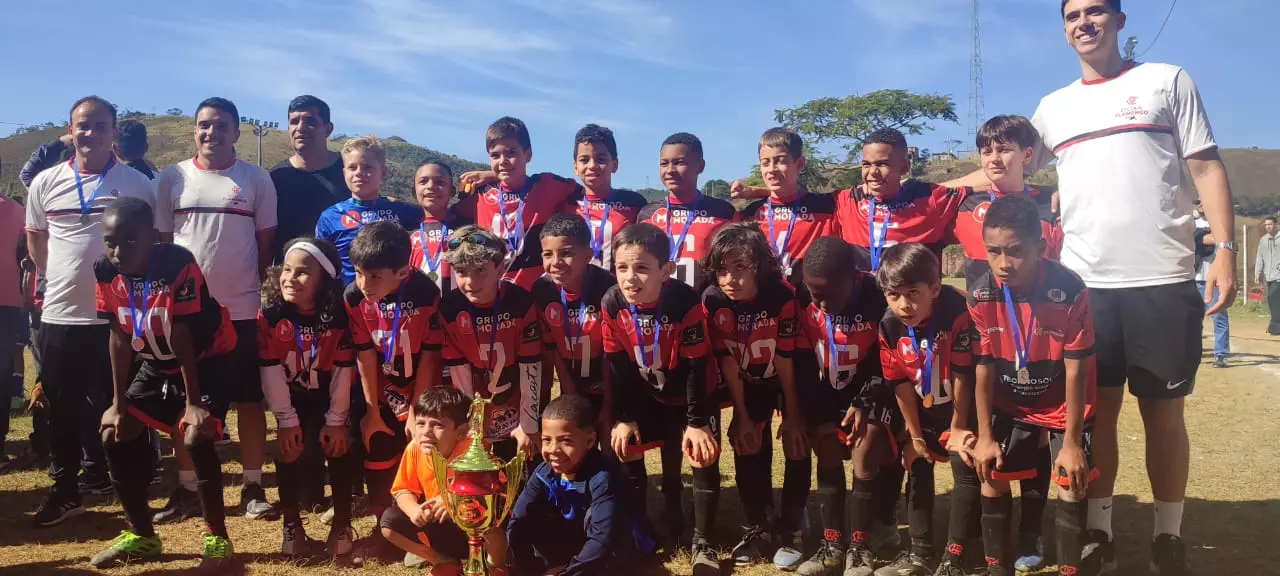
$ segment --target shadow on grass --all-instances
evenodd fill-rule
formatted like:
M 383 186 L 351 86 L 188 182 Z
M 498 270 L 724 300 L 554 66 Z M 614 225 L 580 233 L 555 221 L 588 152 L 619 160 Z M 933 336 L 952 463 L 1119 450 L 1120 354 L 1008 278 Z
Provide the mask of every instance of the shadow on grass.
M 17 564 L 9 567 L 10 573 L 21 573 L 25 576 L 42 576 L 46 575 L 69 576 L 100 576 L 105 572 L 90 567 L 87 559 L 67 559 L 33 563 Z M 194 563 L 191 567 L 179 568 L 163 568 L 157 567 L 146 571 L 147 575 L 189 574 L 193 572 Z M 158 562 L 167 562 L 181 560 L 183 556 L 166 554 L 159 557 Z M 244 574 L 243 570 L 238 571 L 234 570 L 226 573 L 230 576 L 236 574 Z
M 1229 356 L 1228 363 L 1229 367 L 1269 365 L 1280 364 L 1280 356 L 1276 355 L 1249 353 L 1233 353 Z M 1206 355 L 1208 359 L 1212 359 L 1213 355 L 1211 349 Z

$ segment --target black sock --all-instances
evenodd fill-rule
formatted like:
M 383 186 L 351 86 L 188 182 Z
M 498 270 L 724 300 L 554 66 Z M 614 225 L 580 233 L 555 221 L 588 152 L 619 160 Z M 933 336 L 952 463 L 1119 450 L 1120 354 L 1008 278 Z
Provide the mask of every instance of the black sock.
M 980 521 L 981 511 L 981 499 L 980 481 L 975 470 L 965 464 L 959 455 L 953 453 L 950 457 L 955 485 L 951 494 L 950 511 L 948 526 L 948 554 L 958 558 L 963 556 L 964 547 L 970 542 L 975 521 Z
M 291 462 L 285 462 L 277 459 L 276 467 L 279 496 L 278 505 L 285 524 L 301 524 L 299 509 L 300 493 L 303 487 L 304 464 L 301 458 Z
M 146 430 L 131 439 L 121 442 L 112 442 L 104 443 L 104 450 L 112 481 L 115 490 L 134 533 L 143 537 L 155 537 L 151 511 L 148 506 L 147 491 L 154 468 L 154 454 L 151 450 Z
M 225 516 L 221 464 L 213 442 L 208 440 L 202 440 L 186 448 L 193 462 L 197 478 L 197 491 L 204 519 L 211 533 L 225 538 L 228 536 L 225 524 Z
M 1051 454 L 1047 445 L 1038 450 L 1036 458 L 1037 464 L 1035 478 L 1020 481 L 1020 515 L 1019 532 L 1023 534 L 1030 533 L 1038 535 L 1042 532 L 1042 520 L 1048 497 L 1051 474 Z
M 817 472 L 817 494 L 824 531 L 823 536 L 824 540 L 843 549 L 845 545 L 845 536 L 847 525 L 847 517 L 845 513 L 846 493 L 844 470 L 843 466 L 827 468 L 819 466 Z
M 912 463 L 908 485 L 908 497 L 907 510 L 911 551 L 916 554 L 927 558 L 932 557 L 934 494 L 935 487 L 934 464 L 925 458 L 919 458 Z
M 983 532 L 985 557 L 989 566 L 997 566 L 1008 569 L 1012 567 L 1008 561 L 1006 547 L 1008 532 L 1008 524 L 1012 509 L 1012 499 L 1011 494 L 1007 493 L 996 498 L 982 496 L 982 517 L 981 521 Z
M 771 452 L 763 448 L 754 454 L 742 456 L 735 454 L 734 461 L 736 481 L 748 526 L 764 528 L 767 523 L 766 510 L 772 499 L 771 486 Z
M 678 539 L 683 533 L 685 513 L 683 507 L 683 484 L 681 472 L 683 457 L 679 441 L 668 440 L 661 449 L 661 463 L 662 469 L 661 488 L 664 500 L 663 517 L 667 528 L 672 537 Z
M 1057 559 L 1060 566 L 1066 566 L 1078 568 L 1081 560 L 1081 526 L 1087 504 L 1083 502 L 1068 502 L 1059 500 L 1056 504 L 1056 529 Z
M 349 453 L 340 458 L 327 460 L 329 481 L 332 487 L 332 501 L 334 512 L 333 526 L 349 526 L 352 519 L 352 487 L 351 466 L 348 461 Z
M 647 472 L 645 462 L 642 458 L 631 462 L 627 462 L 623 465 L 628 473 L 632 490 L 632 513 L 640 517 L 647 517 Z
M 714 463 L 705 468 L 698 468 L 693 470 L 694 538 L 694 542 L 711 542 L 714 538 L 715 519 L 718 514 L 718 505 L 721 475 L 718 464 Z
M 874 495 L 874 519 L 883 525 L 897 527 L 897 506 L 903 495 L 903 483 L 906 473 L 899 460 L 894 458 L 893 462 L 882 465 L 879 471 L 872 481 L 871 490 Z
M 855 479 L 850 497 L 849 522 L 850 542 L 854 545 L 866 547 L 869 543 L 869 531 L 872 525 L 872 514 L 874 513 L 875 481 L 871 479 L 865 480 Z
M 804 512 L 811 486 L 812 464 L 812 459 L 808 457 L 801 460 L 786 460 L 784 466 L 784 478 L 781 499 L 780 532 L 788 535 L 799 528 Z

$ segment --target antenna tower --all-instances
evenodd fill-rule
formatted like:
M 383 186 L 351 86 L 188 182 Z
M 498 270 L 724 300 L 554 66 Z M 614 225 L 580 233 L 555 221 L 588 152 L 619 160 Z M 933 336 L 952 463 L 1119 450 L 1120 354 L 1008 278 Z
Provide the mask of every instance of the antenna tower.
M 969 100 L 970 122 L 969 135 L 976 135 L 980 127 L 985 120 L 983 88 L 983 69 L 981 53 L 978 0 L 972 0 L 972 50 L 970 68 L 970 89 Z

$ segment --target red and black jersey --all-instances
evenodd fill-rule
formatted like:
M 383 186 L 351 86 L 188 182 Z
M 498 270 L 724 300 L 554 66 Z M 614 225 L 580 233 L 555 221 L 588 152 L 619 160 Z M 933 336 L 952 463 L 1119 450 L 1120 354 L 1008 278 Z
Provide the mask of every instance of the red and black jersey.
M 613 189 L 607 198 L 597 197 L 587 192 L 582 199 L 572 204 L 572 213 L 582 216 L 587 222 L 592 235 L 591 242 L 594 253 L 592 263 L 609 271 L 613 271 L 612 254 L 612 238 L 623 229 L 637 222 L 640 210 L 648 203 L 638 192 L 624 189 Z
M 583 188 L 576 182 L 546 172 L 528 176 L 524 186 L 518 190 L 508 190 L 493 185 L 480 194 L 477 203 L 476 224 L 491 231 L 508 242 L 513 259 L 505 278 L 527 290 L 531 288 L 534 281 L 543 274 L 539 236 L 542 225 L 553 215 L 565 209 L 568 202 L 575 201 L 581 197 Z
M 548 348 L 555 350 L 575 380 L 575 388 L 582 393 L 597 395 L 603 394 L 603 361 L 604 355 L 602 335 L 603 316 L 600 305 L 606 292 L 616 284 L 616 278 L 600 267 L 590 266 L 585 269 L 585 275 L 581 294 L 564 291 L 549 278 L 545 276 L 535 281 L 532 293 L 542 317 L 543 336 Z
M 264 367 L 278 365 L 283 367 L 286 379 L 290 386 L 305 389 L 328 388 L 332 371 L 338 367 L 354 367 L 355 355 L 346 314 L 301 314 L 291 304 L 277 308 L 260 310 L 258 317 L 258 337 L 260 365 Z M 317 380 L 312 381 L 310 372 L 314 372 Z
M 987 209 L 994 200 L 1002 195 L 993 188 L 985 192 L 975 192 L 965 197 L 961 204 L 950 233 L 954 240 L 963 247 L 966 257 L 966 277 L 972 284 L 986 269 L 987 252 L 983 236 L 983 226 Z M 1046 243 L 1044 255 L 1047 259 L 1058 260 L 1061 249 L 1061 239 L 1051 206 L 1051 194 L 1043 193 L 1034 188 L 1027 188 L 1025 193 L 1037 203 L 1041 217 L 1042 235 Z
M 932 400 L 929 411 L 936 412 L 934 422 L 949 423 L 953 398 L 953 377 L 957 374 L 973 374 L 973 365 L 971 324 L 965 295 L 955 288 L 944 285 L 934 303 L 930 318 L 914 328 L 914 339 L 909 329 L 889 308 L 880 323 L 880 353 L 884 377 L 891 389 L 902 383 L 913 383 L 919 399 L 923 400 L 922 381 L 926 350 L 931 351 L 930 389 Z M 925 402 L 920 402 L 917 407 L 925 411 Z
M 706 273 L 700 263 L 708 253 L 713 236 L 718 229 L 736 218 L 736 212 L 732 204 L 724 200 L 701 194 L 687 206 L 670 196 L 665 202 L 651 203 L 640 212 L 640 221 L 650 223 L 667 232 L 671 242 L 675 270 L 672 277 L 695 289 L 705 288 L 707 282 Z M 668 201 L 673 214 L 669 219 L 667 207 Z
M 824 384 L 855 397 L 883 394 L 881 390 L 871 390 L 883 379 L 879 350 L 878 328 L 887 308 L 886 300 L 870 274 L 858 271 L 855 275 L 853 294 L 845 308 L 835 315 L 827 314 L 815 304 L 810 304 L 799 319 L 802 328 L 797 339 L 797 347 L 812 349 L 818 365 L 819 385 Z M 828 335 L 829 327 L 834 343 Z
M 407 415 L 421 354 L 440 350 L 440 332 L 436 324 L 436 311 L 440 301 L 440 293 L 434 282 L 419 270 L 411 270 L 410 274 L 401 284 L 398 290 L 378 302 L 368 301 L 354 283 L 349 285 L 344 295 L 346 311 L 350 320 L 352 343 L 357 351 L 376 349 L 379 366 L 377 370 L 382 399 L 402 420 Z M 388 375 L 383 368 L 389 361 L 392 373 Z
M 448 234 L 474 222 L 468 219 L 455 215 L 451 209 L 444 222 L 427 215 L 417 229 L 411 230 L 411 248 L 410 265 L 420 270 L 435 282 L 442 292 L 456 288 L 448 263 L 444 261 L 443 254 L 447 249 Z
M 609 357 L 609 367 L 616 396 L 615 405 L 619 421 L 634 421 L 635 407 L 640 405 L 645 389 L 663 404 L 686 407 L 690 427 L 706 427 L 715 410 L 708 400 L 715 383 L 706 382 L 705 364 L 709 354 L 705 311 L 698 294 L 682 282 L 667 280 L 664 285 L 658 302 L 648 306 L 637 306 L 633 316 L 632 309 L 616 286 L 607 291 L 603 298 L 604 322 L 602 333 L 604 350 Z
M 976 363 L 991 365 L 996 374 L 994 410 L 1019 420 L 1047 428 L 1066 429 L 1066 388 L 1064 359 L 1089 359 L 1093 354 L 1094 334 L 1085 284 L 1077 275 L 1058 263 L 1042 258 L 1036 284 L 1029 295 L 1012 294 L 1014 311 L 1017 315 L 1018 329 L 1015 333 L 1004 288 L 990 271 L 978 279 L 969 291 L 968 306 L 978 341 L 975 356 Z M 1027 338 L 1029 327 L 1031 331 L 1028 363 L 1029 383 L 1019 384 L 1017 374 L 1017 338 Z M 1096 370 L 1088 363 L 1084 420 L 1092 418 L 1096 392 Z
M 841 230 L 837 215 L 835 196 L 828 194 L 818 194 L 803 192 L 790 202 L 783 202 L 777 199 L 758 200 L 748 205 L 741 213 L 742 221 L 756 221 L 764 234 L 768 237 L 785 275 L 794 286 L 801 286 L 801 262 L 809 247 L 817 237 L 839 235 Z M 772 228 L 769 219 L 770 205 L 773 213 Z
M 874 231 L 877 241 L 883 233 L 884 240 L 883 247 L 910 242 L 925 244 L 940 256 L 946 240 L 945 236 L 955 219 L 962 201 L 971 192 L 966 188 L 954 189 L 917 180 L 905 181 L 894 198 L 882 201 L 865 192 L 861 187 L 835 192 L 840 233 L 843 239 L 854 247 L 860 258 L 867 258 L 863 264 L 870 264 L 872 224 L 870 215 L 871 202 L 875 199 Z
M 180 363 L 173 351 L 170 341 L 174 322 L 184 322 L 190 327 L 192 342 L 198 360 L 229 353 L 234 349 L 237 339 L 228 311 L 213 298 L 194 256 L 186 249 L 169 242 L 153 245 L 149 252 L 147 276 L 143 277 L 124 275 L 103 255 L 94 264 L 98 316 L 109 320 L 132 340 L 135 335 L 134 314 L 145 314 L 148 319 L 141 338 L 143 346 L 137 355 L 161 373 L 173 374 L 179 371 Z
M 746 376 L 745 381 L 769 380 L 777 377 L 773 359 L 778 357 L 790 358 L 794 350 L 797 327 L 795 290 L 786 282 L 772 282 L 760 287 L 757 297 L 748 302 L 733 301 L 724 294 L 718 286 L 709 286 L 703 293 L 703 301 L 713 350 L 718 357 L 732 356 Z
M 440 319 L 444 333 L 443 361 L 451 376 L 452 385 L 471 398 L 478 394 L 492 399 L 486 436 L 490 441 L 508 438 L 519 424 L 527 430 L 537 430 L 541 385 L 541 370 L 544 346 L 540 328 L 538 309 L 530 292 L 512 283 L 500 282 L 495 303 L 484 307 L 475 306 L 458 290 L 452 290 L 444 296 L 440 308 Z

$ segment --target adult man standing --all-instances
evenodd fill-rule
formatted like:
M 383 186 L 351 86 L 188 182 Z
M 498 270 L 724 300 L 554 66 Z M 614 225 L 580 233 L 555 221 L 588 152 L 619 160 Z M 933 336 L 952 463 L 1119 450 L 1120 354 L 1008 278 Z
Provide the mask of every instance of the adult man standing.
M 51 526 L 84 512 L 80 497 L 81 487 L 95 489 L 108 484 L 97 424 L 110 401 L 111 373 L 108 356 L 109 326 L 97 315 L 93 262 L 105 253 L 100 217 L 105 207 L 118 197 L 137 197 L 151 203 L 155 202 L 151 181 L 135 170 L 117 162 L 112 147 L 116 131 L 116 107 L 98 96 L 88 96 L 72 104 L 68 134 L 75 156 L 35 175 L 28 189 L 26 224 L 29 251 L 38 268 L 46 273 L 42 326 L 37 344 L 43 358 L 40 377 L 50 410 L 53 462 L 49 470 L 55 485 L 35 514 L 35 526 Z M 86 454 L 83 478 L 77 478 L 81 468 L 82 444 Z
M 262 273 L 271 260 L 270 250 L 276 227 L 277 204 L 275 188 L 265 169 L 237 159 L 234 147 L 240 135 L 238 110 L 229 100 L 215 97 L 200 102 L 196 112 L 194 135 L 196 156 L 166 168 L 157 181 L 156 228 L 166 238 L 190 250 L 204 273 L 212 296 L 229 311 L 237 336 L 231 375 L 220 385 L 234 387 L 229 396 L 236 406 L 245 484 L 240 495 L 247 518 L 263 518 L 273 512 L 261 484 L 266 432 L 266 424 L 259 370 L 256 322 Z M 157 515 L 156 522 L 178 520 L 198 514 L 194 465 L 181 446 L 174 443 L 179 457 L 179 483 L 166 508 Z
M 1260 239 L 1257 249 L 1257 255 L 1255 265 L 1256 283 L 1260 284 L 1266 283 L 1267 300 L 1270 312 L 1270 322 L 1266 333 L 1272 335 L 1280 335 L 1280 240 L 1276 234 L 1276 217 L 1270 216 L 1263 220 L 1264 233 Z
M 320 215 L 325 209 L 350 197 L 343 179 L 343 169 L 340 154 L 327 148 L 327 141 L 334 128 L 330 120 L 330 108 L 323 100 L 311 95 L 301 95 L 291 101 L 288 110 L 288 133 L 296 153 L 270 170 L 270 175 L 277 191 L 280 220 L 271 254 L 273 259 L 281 259 L 283 244 L 295 237 L 313 234 Z
M 1196 283 L 1201 295 L 1210 301 L 1216 301 L 1219 297 L 1220 290 L 1216 290 L 1211 297 L 1207 297 L 1205 278 L 1212 266 L 1216 256 L 1216 240 L 1211 233 L 1209 221 L 1204 217 L 1198 201 L 1193 214 L 1195 223 Z M 1227 368 L 1227 359 L 1230 353 L 1230 323 L 1228 311 L 1224 309 L 1211 315 L 1214 331 L 1213 367 L 1218 368 Z

